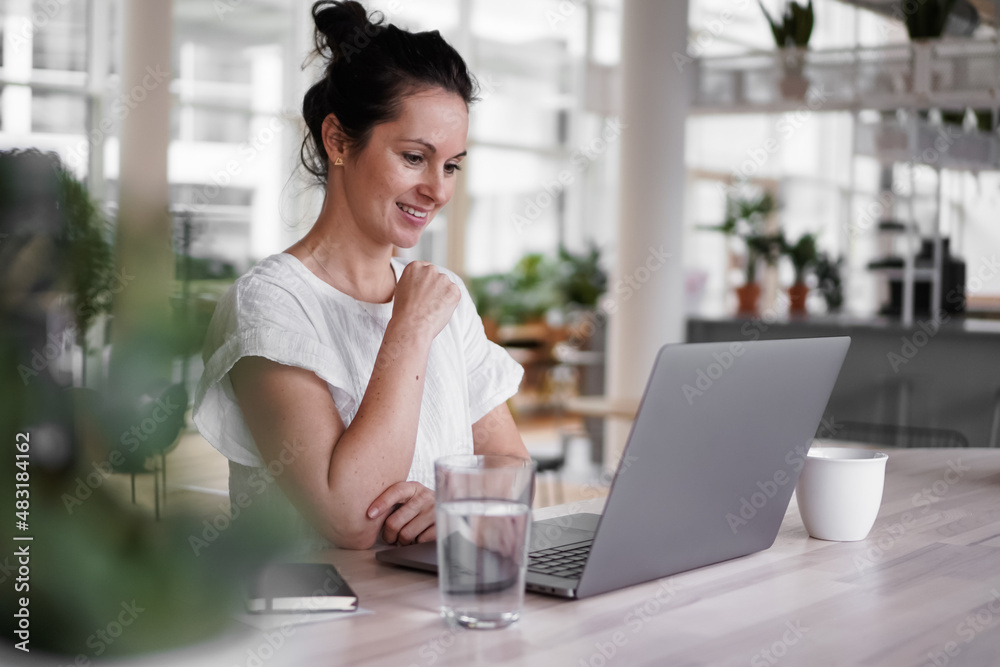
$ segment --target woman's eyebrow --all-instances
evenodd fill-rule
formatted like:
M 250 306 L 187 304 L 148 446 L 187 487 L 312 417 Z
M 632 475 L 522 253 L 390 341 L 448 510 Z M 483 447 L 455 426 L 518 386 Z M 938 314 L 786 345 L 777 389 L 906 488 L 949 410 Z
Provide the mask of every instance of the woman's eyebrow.
M 404 139 L 406 141 L 414 143 L 418 143 L 426 147 L 433 155 L 437 150 L 435 146 L 429 142 L 425 140 L 417 138 L 418 139 Z M 463 151 L 459 153 L 452 157 L 452 159 L 463 157 L 467 156 L 467 151 L 463 150 Z

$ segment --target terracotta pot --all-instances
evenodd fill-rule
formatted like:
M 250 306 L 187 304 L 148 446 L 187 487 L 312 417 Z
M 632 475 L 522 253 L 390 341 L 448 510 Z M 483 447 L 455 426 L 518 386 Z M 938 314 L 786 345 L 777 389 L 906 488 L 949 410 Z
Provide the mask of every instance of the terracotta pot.
M 779 82 L 779 86 L 782 96 L 786 99 L 805 99 L 809 86 L 809 80 L 803 74 L 806 49 L 787 48 L 782 51 L 783 77 Z
M 783 97 L 790 100 L 801 100 L 805 99 L 809 86 L 809 80 L 803 76 L 799 75 L 787 75 L 780 80 L 779 86 Z
M 795 315 L 802 315 L 807 314 L 806 301 L 809 291 L 809 287 L 801 283 L 797 283 L 788 288 L 789 302 L 790 300 L 789 313 Z
M 760 285 L 757 283 L 749 283 L 736 288 L 736 292 L 738 300 L 738 314 L 756 314 L 758 311 L 758 301 L 760 293 Z

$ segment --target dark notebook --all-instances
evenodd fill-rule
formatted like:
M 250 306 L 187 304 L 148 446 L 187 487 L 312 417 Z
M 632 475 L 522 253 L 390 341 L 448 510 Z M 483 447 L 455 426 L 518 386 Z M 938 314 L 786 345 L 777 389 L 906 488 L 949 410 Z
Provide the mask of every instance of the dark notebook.
M 334 566 L 326 564 L 304 563 L 280 563 L 267 566 L 259 572 L 251 583 L 247 602 L 248 610 L 253 613 L 280 612 L 296 612 L 353 611 L 357 609 L 358 597 L 339 574 Z

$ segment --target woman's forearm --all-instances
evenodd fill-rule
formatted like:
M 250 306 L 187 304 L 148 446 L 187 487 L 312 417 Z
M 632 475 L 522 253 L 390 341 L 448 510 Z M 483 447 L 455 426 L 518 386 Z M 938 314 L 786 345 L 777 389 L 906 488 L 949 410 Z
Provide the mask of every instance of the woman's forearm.
M 419 521 L 402 532 L 405 537 L 418 527 L 426 530 L 427 489 L 406 486 L 393 495 L 388 490 L 405 483 L 413 461 L 430 347 L 436 335 L 446 326 L 461 297 L 460 289 L 445 275 L 426 262 L 410 262 L 400 275 L 394 297 L 393 313 L 383 337 L 372 374 L 351 423 L 345 428 L 325 380 L 314 372 L 255 356 L 240 359 L 229 372 L 232 385 L 262 459 L 267 463 L 279 459 L 283 473 L 276 476 L 283 490 L 325 537 L 341 547 L 366 548 L 373 544 L 388 516 L 395 516 L 391 508 L 369 518 L 368 508 L 385 492 L 408 508 L 420 506 Z M 297 443 L 306 444 L 291 454 L 286 450 Z
M 393 319 L 389 323 L 376 359 L 374 370 L 356 415 L 333 447 L 327 478 L 334 513 L 344 525 L 342 531 L 365 542 L 370 535 L 372 542 L 386 517 L 367 518 L 366 511 L 375 498 L 391 484 L 405 480 L 411 467 L 415 446 L 431 338 L 409 330 Z

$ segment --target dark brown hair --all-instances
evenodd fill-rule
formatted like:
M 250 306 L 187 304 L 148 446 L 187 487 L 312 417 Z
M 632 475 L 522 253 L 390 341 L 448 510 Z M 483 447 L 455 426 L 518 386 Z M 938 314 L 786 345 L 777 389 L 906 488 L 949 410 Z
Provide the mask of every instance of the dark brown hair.
M 398 118 L 403 97 L 424 89 L 440 88 L 458 95 L 469 105 L 476 100 L 477 84 L 459 53 L 443 39 L 438 31 L 412 33 L 385 23 L 381 12 L 368 13 L 358 1 L 321 0 L 313 4 L 312 13 L 315 24 L 315 55 L 326 61 L 324 76 L 304 95 L 302 113 L 309 132 L 303 141 L 300 152 L 301 164 L 324 185 L 328 175 L 328 156 L 322 139 L 322 125 L 328 114 L 335 114 L 349 147 L 363 151 L 375 126 Z

